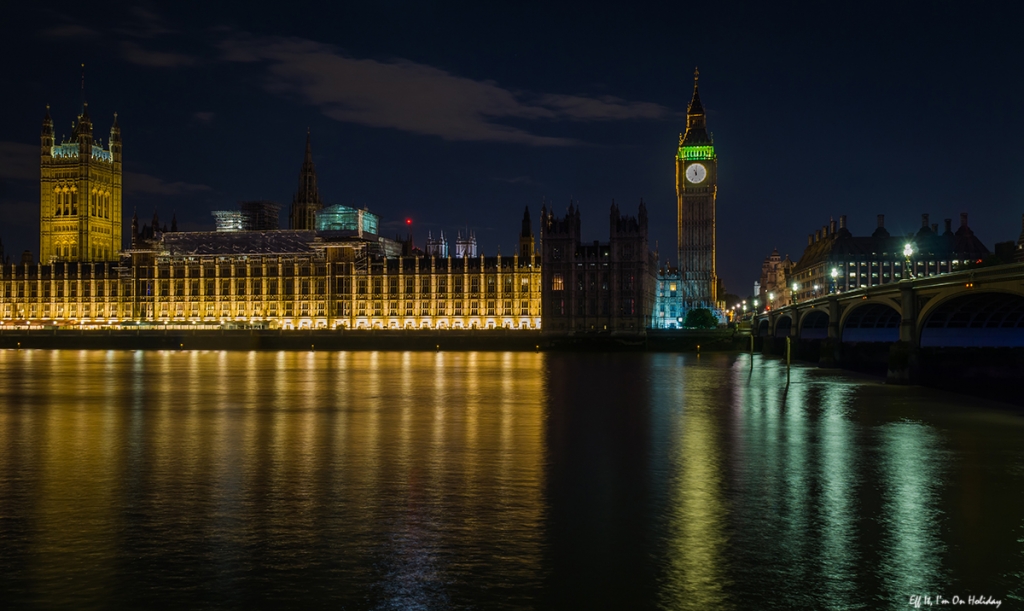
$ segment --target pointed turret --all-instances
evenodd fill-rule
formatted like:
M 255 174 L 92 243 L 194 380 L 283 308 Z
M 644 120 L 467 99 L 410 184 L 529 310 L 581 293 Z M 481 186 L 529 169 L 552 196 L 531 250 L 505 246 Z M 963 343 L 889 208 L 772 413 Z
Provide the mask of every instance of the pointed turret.
M 695 69 L 694 74 L 694 87 L 692 97 L 687 110 L 687 125 L 686 130 L 681 139 L 679 146 L 700 145 L 713 143 L 706 130 L 706 121 L 705 112 L 699 94 L 698 80 L 699 78 L 699 70 Z
M 113 162 L 121 162 L 121 133 L 118 121 L 118 114 L 115 112 L 112 126 L 110 131 L 109 146 Z
M 172 213 L 172 220 L 170 230 L 172 232 L 177 232 L 178 230 L 176 218 L 176 211 Z
M 54 144 L 54 139 L 53 122 L 50 113 L 50 107 L 47 103 L 46 108 L 46 112 L 43 121 L 41 133 L 41 153 L 46 156 L 51 155 L 52 148 Z
M 78 142 L 80 154 L 87 157 L 91 149 L 93 142 L 93 126 L 88 111 L 88 104 L 84 102 L 82 114 L 79 117 L 72 136 L 74 140 Z
M 532 225 L 528 205 L 524 211 L 518 248 L 519 256 L 525 258 L 534 256 L 534 236 L 532 230 Z
M 310 133 L 308 129 L 304 161 L 300 171 L 299 189 L 294 196 L 289 217 L 290 217 L 290 229 L 315 229 L 315 213 L 324 207 L 318 191 L 315 166 L 312 160 Z
M 137 210 L 133 210 L 133 214 L 131 224 L 132 233 L 131 238 L 131 246 L 134 248 L 137 242 L 139 235 L 138 221 Z

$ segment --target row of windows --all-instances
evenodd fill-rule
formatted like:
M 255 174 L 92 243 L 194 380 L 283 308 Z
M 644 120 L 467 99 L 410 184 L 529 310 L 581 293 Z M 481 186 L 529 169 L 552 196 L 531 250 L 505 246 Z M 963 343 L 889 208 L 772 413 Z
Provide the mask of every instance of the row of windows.
M 609 300 L 601 300 L 591 299 L 589 300 L 578 300 L 575 302 L 576 308 L 575 314 L 579 316 L 610 316 L 612 308 Z M 619 304 L 618 315 L 623 316 L 632 316 L 636 315 L 636 299 L 632 298 L 625 298 Z M 565 298 L 554 297 L 551 301 L 551 312 L 553 315 L 564 316 L 569 312 Z
M 62 189 L 57 188 L 54 194 L 54 217 L 78 216 L 78 194 L 76 190 Z M 111 219 L 112 200 L 110 192 L 92 192 L 89 198 L 89 215 L 98 218 Z
M 595 291 L 598 287 L 598 276 L 594 272 L 588 275 L 580 274 L 576 277 L 576 286 L 577 290 L 582 291 L 589 289 Z M 553 272 L 551 278 L 551 291 L 561 291 L 565 290 L 565 278 L 561 272 Z M 626 274 L 622 276 L 623 291 L 630 291 L 634 290 L 634 282 L 635 276 L 632 274 Z M 609 281 L 608 272 L 600 274 L 600 290 L 605 291 L 609 290 Z
M 106 282 L 102 281 L 91 282 L 87 281 L 71 281 L 67 282 L 60 280 L 55 282 L 47 281 L 7 282 L 3 283 L 0 295 L 6 299 L 23 298 L 27 297 L 31 298 L 70 297 L 93 297 L 102 297 L 106 296 L 117 297 L 119 293 L 126 293 L 121 287 L 121 283 L 117 281 Z
M 442 301 L 436 302 L 359 301 L 354 304 L 347 301 L 335 302 L 332 314 L 339 316 L 417 316 L 532 316 L 530 302 L 526 300 L 516 302 L 511 300 L 482 302 L 473 300 L 467 303 L 459 302 L 452 304 Z M 249 304 L 242 302 L 225 301 L 220 303 L 205 303 L 165 302 L 156 304 L 157 310 L 165 315 L 170 312 L 177 317 L 277 316 L 308 315 L 325 315 L 327 302 L 322 301 L 279 304 L 275 302 Z M 46 317 L 132 317 L 132 304 L 104 303 L 11 304 L 3 304 L 3 318 Z M 142 313 L 152 315 L 154 304 L 141 304 Z

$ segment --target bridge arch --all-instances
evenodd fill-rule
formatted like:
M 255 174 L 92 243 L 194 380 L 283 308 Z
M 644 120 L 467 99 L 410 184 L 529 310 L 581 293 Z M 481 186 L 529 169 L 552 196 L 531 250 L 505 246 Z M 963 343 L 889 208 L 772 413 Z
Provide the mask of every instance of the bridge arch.
M 869 300 L 850 307 L 842 315 L 840 325 L 840 338 L 842 342 L 850 343 L 859 342 L 879 342 L 892 343 L 900 340 L 900 326 L 902 321 L 901 310 L 889 300 Z
M 974 291 L 961 291 L 932 299 L 921 313 L 918 329 L 921 347 L 1024 347 L 1024 296 L 1017 291 L 1000 290 Z
M 773 337 L 782 338 L 791 336 L 791 333 L 793 325 L 793 317 L 788 314 L 784 314 L 776 318 L 774 328 Z
M 767 318 L 761 318 L 757 325 L 756 336 L 761 337 L 765 337 L 769 335 L 770 324 Z
M 828 338 L 829 314 L 824 309 L 816 308 L 801 316 L 798 335 L 800 340 L 819 340 Z

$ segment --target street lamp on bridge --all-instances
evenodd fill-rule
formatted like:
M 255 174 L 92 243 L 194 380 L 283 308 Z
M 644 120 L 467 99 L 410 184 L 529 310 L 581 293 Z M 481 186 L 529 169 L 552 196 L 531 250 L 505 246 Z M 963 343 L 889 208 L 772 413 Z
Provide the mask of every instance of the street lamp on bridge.
M 831 288 L 830 293 L 838 293 L 838 288 L 837 283 L 838 273 L 839 273 L 837 268 L 833 267 L 831 271 Z
M 903 251 L 906 263 L 904 271 L 904 277 L 908 279 L 913 279 L 912 262 L 912 256 L 914 252 L 913 245 L 909 242 L 905 244 Z

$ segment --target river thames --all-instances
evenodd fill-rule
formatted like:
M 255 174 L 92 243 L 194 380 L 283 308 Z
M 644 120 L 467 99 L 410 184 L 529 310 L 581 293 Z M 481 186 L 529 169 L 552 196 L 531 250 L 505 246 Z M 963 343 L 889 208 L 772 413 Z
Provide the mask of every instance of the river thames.
M 919 387 L 899 387 L 840 371 L 794 366 L 788 382 L 783 362 L 744 355 L 360 352 L 16 351 L 0 351 L 0 598 L 7 608 L 657 609 L 909 609 L 915 595 L 949 603 L 990 598 L 1004 609 L 1024 608 L 1024 418 L 1007 406 Z

